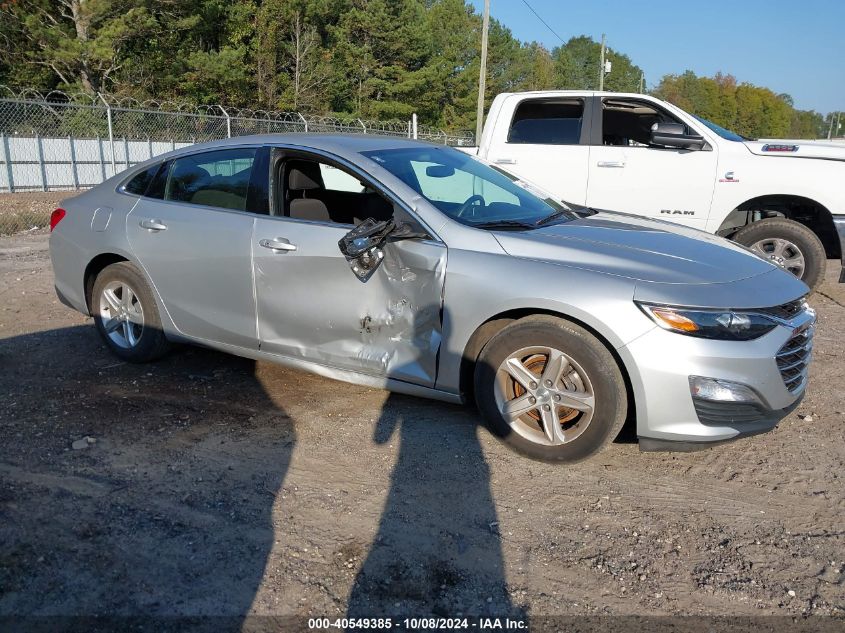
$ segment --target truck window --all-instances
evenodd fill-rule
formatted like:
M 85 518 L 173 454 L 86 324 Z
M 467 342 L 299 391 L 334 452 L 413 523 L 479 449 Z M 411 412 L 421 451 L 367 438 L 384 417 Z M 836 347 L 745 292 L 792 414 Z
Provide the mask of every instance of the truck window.
M 521 102 L 515 112 L 508 135 L 508 143 L 521 144 L 564 145 L 578 145 L 580 140 L 584 108 L 584 102 L 580 99 L 536 99 Z
M 648 146 L 650 141 L 651 126 L 658 122 L 683 123 L 650 103 L 633 100 L 611 99 L 604 99 L 602 113 L 602 139 L 604 145 L 617 146 Z

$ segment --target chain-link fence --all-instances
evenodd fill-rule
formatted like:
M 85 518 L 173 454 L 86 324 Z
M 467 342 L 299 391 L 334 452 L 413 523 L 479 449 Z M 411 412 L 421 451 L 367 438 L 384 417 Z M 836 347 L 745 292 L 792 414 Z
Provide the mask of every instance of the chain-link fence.
M 144 101 L 100 95 L 72 94 L 55 91 L 44 94 L 31 90 L 15 91 L 0 85 L 0 235 L 44 225 L 48 219 L 43 211 L 16 212 L 4 205 L 3 193 L 67 191 L 89 188 L 133 165 L 173 149 L 204 141 L 251 134 L 280 133 L 359 133 L 416 138 L 449 145 L 468 146 L 475 142 L 472 132 L 450 132 L 409 121 L 380 121 L 257 110 L 239 109 L 215 105 L 201 106 L 171 102 Z

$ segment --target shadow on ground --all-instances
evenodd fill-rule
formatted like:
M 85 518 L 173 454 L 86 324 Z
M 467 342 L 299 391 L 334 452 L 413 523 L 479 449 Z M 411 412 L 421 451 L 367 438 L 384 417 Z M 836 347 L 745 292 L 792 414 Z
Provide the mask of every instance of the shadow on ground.
M 274 530 L 273 515 L 285 515 L 283 487 L 298 435 L 284 403 L 303 396 L 297 389 L 297 380 L 323 380 L 269 365 L 197 348 L 179 348 L 159 362 L 141 366 L 122 363 L 107 353 L 92 327 L 83 325 L 0 340 L 0 434 L 8 439 L 0 448 L 0 616 L 227 616 L 226 628 L 239 628 L 269 572 L 268 561 L 281 536 Z M 377 444 L 398 438 L 399 451 L 376 537 L 348 594 L 349 615 L 489 613 L 516 614 L 508 598 L 497 516 L 491 492 L 489 471 L 475 429 L 438 442 L 430 419 L 417 419 L 418 399 L 391 394 L 378 415 L 373 438 Z M 469 425 L 477 418 L 454 407 L 446 407 Z M 277 612 L 290 613 L 305 606 L 281 602 Z M 71 449 L 72 442 L 88 437 L 95 440 L 84 449 Z

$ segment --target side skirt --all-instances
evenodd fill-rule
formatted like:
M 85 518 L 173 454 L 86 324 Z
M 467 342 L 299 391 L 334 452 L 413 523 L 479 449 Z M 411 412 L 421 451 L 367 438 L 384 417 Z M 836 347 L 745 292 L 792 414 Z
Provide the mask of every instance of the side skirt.
M 177 342 L 196 345 L 242 357 L 270 362 L 283 366 L 304 371 L 331 379 L 358 385 L 387 390 L 387 391 L 436 400 L 454 404 L 465 404 L 464 398 L 457 394 L 381 376 L 377 376 L 324 365 L 305 360 L 232 345 L 215 343 L 209 341 L 194 339 L 180 335 L 173 336 L 168 332 L 168 339 Z

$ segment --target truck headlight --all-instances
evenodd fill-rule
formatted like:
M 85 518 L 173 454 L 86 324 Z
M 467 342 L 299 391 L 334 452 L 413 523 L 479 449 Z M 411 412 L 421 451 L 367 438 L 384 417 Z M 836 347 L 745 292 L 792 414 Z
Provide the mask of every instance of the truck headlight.
M 748 311 L 691 309 L 641 303 L 636 304 L 658 325 L 664 329 L 700 338 L 744 341 L 756 339 L 777 327 L 777 323 L 764 315 Z

